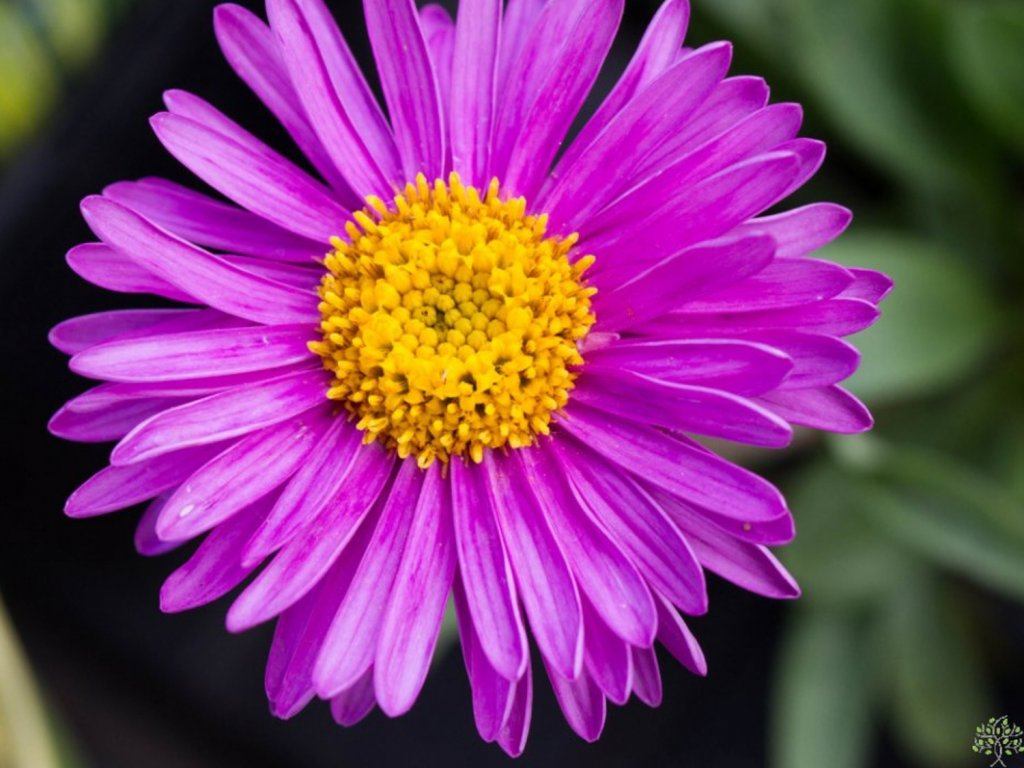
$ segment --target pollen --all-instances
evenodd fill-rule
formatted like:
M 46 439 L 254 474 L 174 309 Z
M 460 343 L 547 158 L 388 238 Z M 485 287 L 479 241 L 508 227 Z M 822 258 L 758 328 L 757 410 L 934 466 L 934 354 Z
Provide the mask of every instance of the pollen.
M 345 238 L 333 238 L 319 289 L 322 339 L 309 344 L 333 376 L 327 397 L 344 405 L 369 443 L 376 441 L 424 467 L 459 456 L 479 462 L 487 449 L 526 447 L 549 432 L 553 415 L 567 404 L 582 357 L 578 346 L 595 321 L 590 302 L 596 290 L 586 284 L 583 276 L 595 259 L 575 253 L 578 236 L 558 237 L 547 234 L 547 215 L 528 215 L 524 198 L 502 199 L 497 179 L 484 191 L 463 184 L 456 173 L 432 184 L 421 174 L 389 203 L 373 196 L 345 227 Z

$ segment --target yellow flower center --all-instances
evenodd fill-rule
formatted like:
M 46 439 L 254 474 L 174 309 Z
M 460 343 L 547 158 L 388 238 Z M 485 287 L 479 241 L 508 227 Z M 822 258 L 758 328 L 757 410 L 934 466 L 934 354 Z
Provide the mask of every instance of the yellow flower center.
M 351 411 L 367 442 L 378 441 L 425 468 L 435 460 L 467 455 L 479 463 L 486 448 L 523 447 L 549 431 L 552 414 L 566 404 L 575 379 L 574 367 L 583 363 L 577 344 L 592 327 L 591 298 L 596 290 L 587 286 L 582 276 L 594 260 L 590 255 L 570 262 L 569 256 L 579 236 L 547 236 L 547 216 L 527 215 L 525 199 L 502 200 L 495 179 L 483 195 L 452 174 L 448 183 L 438 179 L 432 187 L 422 175 L 395 197 L 391 207 L 375 196 L 346 226 L 347 240 L 332 238 L 332 251 L 325 258 L 326 273 L 319 287 L 322 339 L 309 345 L 334 377 L 327 394 Z

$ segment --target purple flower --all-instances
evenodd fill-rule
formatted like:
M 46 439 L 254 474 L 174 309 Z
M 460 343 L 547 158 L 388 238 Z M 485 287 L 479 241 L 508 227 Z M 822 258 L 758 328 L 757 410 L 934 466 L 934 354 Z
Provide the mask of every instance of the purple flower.
M 204 534 L 203 542 L 161 589 L 161 608 L 175 612 L 210 602 L 250 579 L 227 613 L 232 632 L 277 618 L 265 683 L 274 714 L 291 717 L 316 696 L 329 700 L 337 722 L 352 726 L 377 705 L 391 717 L 408 711 L 424 683 L 450 595 L 454 601 L 479 733 L 515 756 L 523 750 L 530 721 L 532 681 L 527 625 L 569 725 L 588 741 L 599 737 L 608 701 L 621 705 L 632 693 L 653 707 L 662 697 L 654 640 L 696 674 L 706 674 L 704 655 L 681 617 L 706 612 L 705 569 L 768 598 L 793 598 L 799 588 L 766 548 L 794 537 L 792 516 L 774 486 L 703 447 L 690 434 L 773 448 L 790 443 L 793 424 L 847 434 L 870 428 L 869 412 L 838 384 L 856 370 L 859 354 L 841 338 L 871 325 L 890 283 L 885 276 L 808 257 L 847 228 L 850 212 L 828 203 L 762 216 L 813 176 L 824 158 L 824 144 L 797 136 L 803 114 L 797 104 L 768 104 L 768 87 L 759 77 L 728 77 L 730 45 L 681 48 L 690 10 L 685 0 L 665 1 L 619 82 L 562 156 L 558 154 L 613 41 L 624 0 L 472 0 L 463 0 L 456 23 L 436 5 L 417 11 L 412 0 L 365 0 L 366 17 L 387 108 L 378 104 L 321 0 L 267 0 L 268 25 L 236 5 L 216 9 L 216 33 L 228 62 L 287 129 L 317 175 L 302 170 L 195 95 L 171 90 L 152 126 L 169 153 L 234 205 L 158 178 L 116 183 L 81 205 L 97 241 L 72 248 L 67 261 L 78 275 L 109 290 L 158 295 L 190 307 L 106 312 L 62 322 L 50 336 L 78 374 L 104 382 L 64 405 L 49 425 L 55 435 L 78 441 L 117 441 L 110 464 L 71 495 L 66 513 L 85 518 L 149 501 L 136 535 L 139 552 L 155 555 Z

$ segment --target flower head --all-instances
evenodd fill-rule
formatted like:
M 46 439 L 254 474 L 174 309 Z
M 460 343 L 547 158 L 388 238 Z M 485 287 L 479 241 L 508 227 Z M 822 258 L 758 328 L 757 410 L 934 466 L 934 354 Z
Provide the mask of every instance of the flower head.
M 872 423 L 866 409 L 838 385 L 858 367 L 857 351 L 841 339 L 871 325 L 890 283 L 882 274 L 844 268 L 809 256 L 846 229 L 850 213 L 830 203 L 763 215 L 817 172 L 824 145 L 798 136 L 803 113 L 793 104 L 770 105 L 762 79 L 728 76 L 729 45 L 681 48 L 690 10 L 685 0 L 666 0 L 615 88 L 559 157 L 559 152 L 613 41 L 624 0 L 463 0 L 455 22 L 436 5 L 417 10 L 413 0 L 365 0 L 367 23 L 386 103 L 386 117 L 321 0 L 267 0 L 269 25 L 234 4 L 216 9 L 216 34 L 230 64 L 281 122 L 316 173 L 299 168 L 198 97 L 173 90 L 151 124 L 167 150 L 230 203 L 158 178 L 114 184 L 81 204 L 98 241 L 71 249 L 68 263 L 83 278 L 117 292 L 156 294 L 186 307 L 107 312 L 68 320 L 50 334 L 77 373 L 103 382 L 62 407 L 49 425 L 56 435 L 80 441 L 117 441 L 110 464 L 70 496 L 67 514 L 86 517 L 149 502 L 138 528 L 137 548 L 151 555 L 206 536 L 160 591 L 163 610 L 179 611 L 212 601 L 249 580 L 227 613 L 233 631 L 277 619 L 265 682 L 274 714 L 291 717 L 316 696 L 330 701 L 336 721 L 351 726 L 376 706 L 394 717 L 411 708 L 424 682 L 449 598 L 454 604 L 480 734 L 515 755 L 523 750 L 530 722 L 533 642 L 569 723 L 585 739 L 600 735 L 607 701 L 661 700 L 655 640 L 696 674 L 706 673 L 704 658 L 682 616 L 706 612 L 705 569 L 769 598 L 795 598 L 799 589 L 766 547 L 792 539 L 792 518 L 777 489 L 694 440 L 703 436 L 768 447 L 788 445 L 794 424 L 837 432 L 862 432 Z

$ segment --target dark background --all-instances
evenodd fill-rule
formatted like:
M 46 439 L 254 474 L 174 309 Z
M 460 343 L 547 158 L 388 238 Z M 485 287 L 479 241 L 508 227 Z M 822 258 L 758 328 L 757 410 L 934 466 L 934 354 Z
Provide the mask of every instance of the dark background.
M 60 513 L 67 494 L 105 463 L 108 447 L 66 444 L 46 434 L 45 422 L 61 404 L 86 386 L 67 371 L 65 357 L 46 346 L 46 331 L 66 317 L 111 308 L 157 304 L 157 300 L 134 301 L 95 289 L 75 277 L 62 261 L 64 251 L 91 238 L 78 213 L 78 200 L 119 179 L 158 175 L 193 183 L 153 138 L 145 118 L 160 109 L 163 89 L 177 86 L 199 93 L 277 148 L 290 146 L 282 131 L 222 61 L 213 38 L 210 0 L 137 0 L 114 24 L 91 65 L 66 75 L 51 115 L 8 161 L 0 180 L 0 327 L 3 480 L 0 590 L 47 701 L 83 764 L 109 768 L 146 768 L 507 765 L 499 748 L 481 743 L 473 724 L 467 680 L 457 648 L 440 657 L 417 705 L 409 715 L 394 722 L 376 713 L 351 731 L 333 725 L 325 704 L 315 703 L 293 721 L 281 722 L 268 715 L 262 687 L 269 627 L 232 637 L 222 626 L 227 600 L 184 615 L 162 616 L 156 603 L 160 582 L 186 556 L 180 552 L 154 559 L 140 558 L 132 547 L 135 512 L 84 522 L 69 521 Z M 597 745 L 583 744 L 566 726 L 545 682 L 540 682 L 523 766 L 700 766 L 710 768 L 754 768 L 768 764 L 775 705 L 776 660 L 789 609 L 746 594 L 711 577 L 711 613 L 692 624 L 708 655 L 711 677 L 697 680 L 663 654 L 664 704 L 654 712 L 636 703 L 610 709 L 604 735 Z M 994 700 L 1023 716 L 1021 673 L 1011 649 L 1020 648 L 1021 620 L 1016 604 L 978 595 L 978 589 L 954 574 L 951 587 L 981 606 L 997 640 L 982 644 L 995 666 Z M 827 176 L 814 182 L 804 198 L 886 202 L 897 194 L 894 179 L 859 156 L 856 140 L 831 155 Z M 610 85 L 639 39 L 656 3 L 630 0 L 624 25 L 598 91 Z M 358 57 L 369 62 L 359 2 L 334 2 L 335 14 Z M 886 768 L 928 764 L 893 757 L 905 751 L 883 731 L 866 749 L 862 764 Z M 772 478 L 785 482 L 807 464 L 806 454 L 770 466 Z M 705 43 L 729 31 L 699 15 L 690 39 Z M 973 721 L 963 726 L 963 762 L 941 764 L 970 765 Z M 733 71 L 759 72 L 763 61 L 739 55 Z M 810 117 L 809 134 L 831 138 L 830 124 Z M 800 87 L 784 76 L 776 97 L 801 96 Z M 840 700 L 847 694 L 835 680 L 821 680 L 827 694 Z M 832 722 L 840 742 L 857 723 Z M 891 711 L 883 706 L 864 717 L 883 724 Z M 869 615 L 855 611 L 854 627 Z M 243 2 L 259 13 L 261 3 Z

